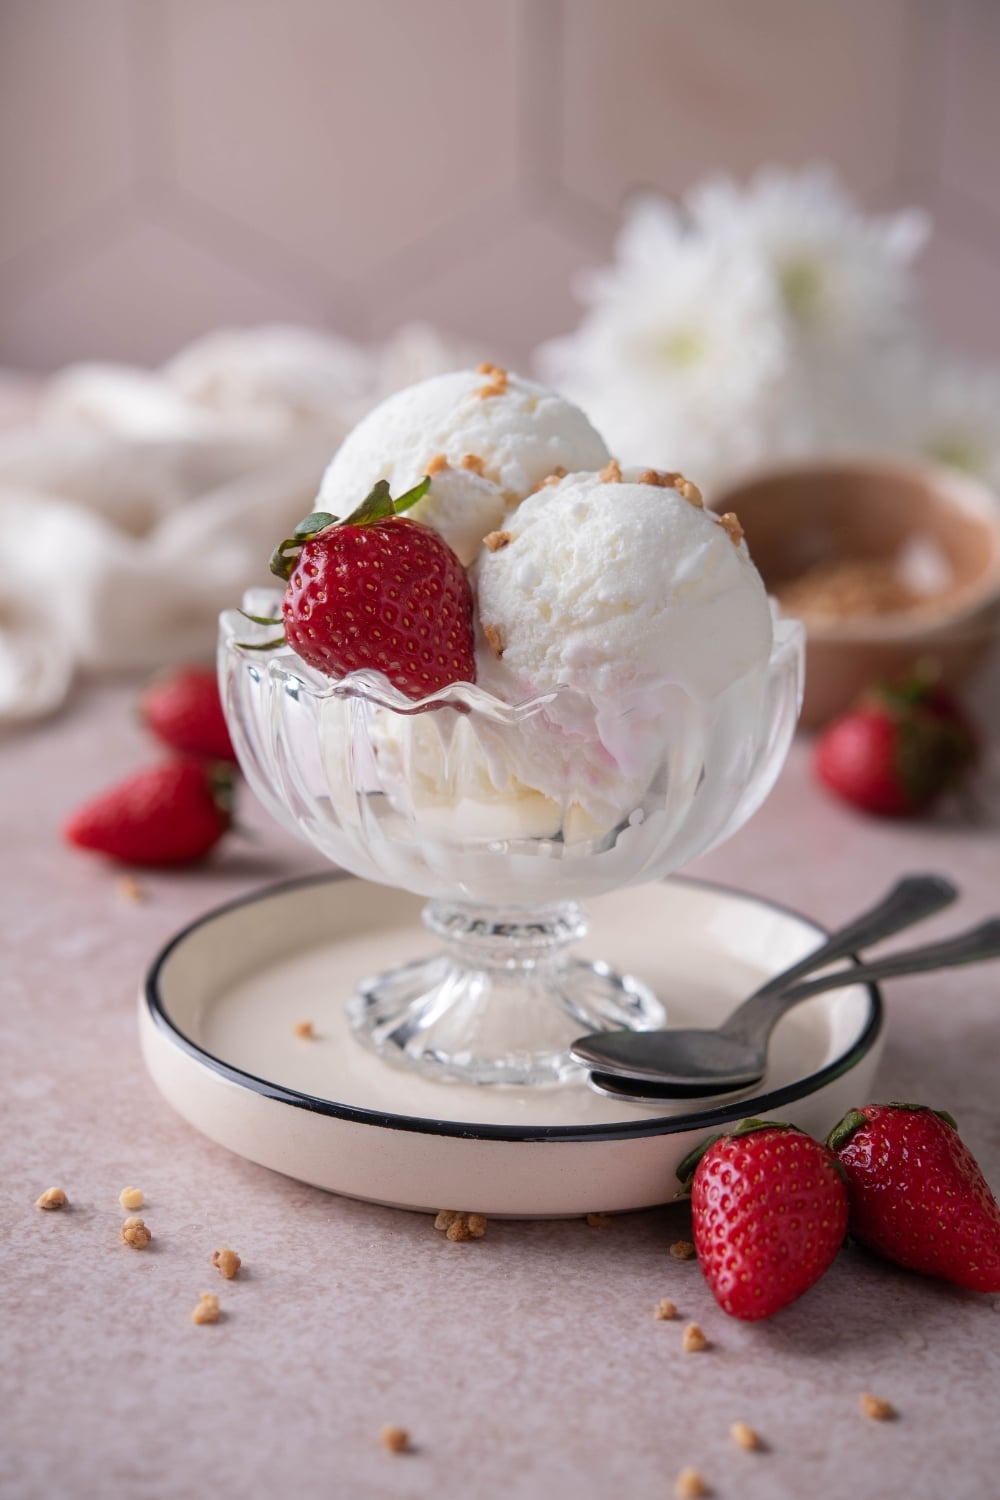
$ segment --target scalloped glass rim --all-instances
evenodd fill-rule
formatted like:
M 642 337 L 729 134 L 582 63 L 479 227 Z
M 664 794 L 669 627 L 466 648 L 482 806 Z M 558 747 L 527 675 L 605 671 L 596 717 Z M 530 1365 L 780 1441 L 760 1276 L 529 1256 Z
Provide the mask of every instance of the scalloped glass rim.
M 220 618 L 227 650 L 246 660 L 263 660 L 271 677 L 295 677 L 315 700 L 357 698 L 404 716 L 413 716 L 444 706 L 485 715 L 500 723 L 515 724 L 529 718 L 554 702 L 570 697 L 587 698 L 585 691 L 564 683 L 536 696 L 511 704 L 473 683 L 457 682 L 417 700 L 405 696 L 378 670 L 359 669 L 340 679 L 328 679 L 304 662 L 290 646 L 282 645 L 263 652 L 255 642 L 238 640 L 236 635 L 249 636 L 256 632 L 265 640 L 268 627 L 254 624 L 239 610 L 228 610 Z M 787 656 L 800 651 L 805 632 L 802 622 L 793 618 L 776 617 L 774 621 L 774 637 L 766 670 L 770 672 Z M 802 685 L 800 681 L 798 699 L 801 707 Z M 261 591 L 257 590 L 254 602 L 259 602 Z M 275 600 L 281 597 L 277 591 L 271 591 Z M 706 705 L 714 701 L 710 698 L 701 700 Z

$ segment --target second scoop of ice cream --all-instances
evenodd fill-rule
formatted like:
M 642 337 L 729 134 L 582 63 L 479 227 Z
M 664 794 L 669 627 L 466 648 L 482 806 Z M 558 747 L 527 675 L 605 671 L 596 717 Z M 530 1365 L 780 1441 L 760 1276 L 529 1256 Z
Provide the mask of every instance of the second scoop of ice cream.
M 475 574 L 481 637 L 478 653 L 478 681 L 510 703 L 566 685 L 599 696 L 648 685 L 675 684 L 700 701 L 715 696 L 752 669 L 766 664 L 772 645 L 772 620 L 764 586 L 744 544 L 711 514 L 668 485 L 638 482 L 640 470 L 625 471 L 622 482 L 609 482 L 597 473 L 576 473 L 528 498 L 505 520 L 503 535 L 481 554 Z

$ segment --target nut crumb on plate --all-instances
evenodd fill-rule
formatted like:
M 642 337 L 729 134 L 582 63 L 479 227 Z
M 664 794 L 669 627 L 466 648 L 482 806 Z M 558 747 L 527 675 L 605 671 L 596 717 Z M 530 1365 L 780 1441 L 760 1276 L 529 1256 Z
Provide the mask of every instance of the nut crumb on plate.
M 315 1039 L 314 1023 L 310 1019 L 305 1019 L 296 1022 L 293 1027 L 294 1035 L 301 1039 Z
M 757 1432 L 745 1422 L 737 1421 L 732 1424 L 730 1430 L 730 1436 L 739 1447 L 747 1451 L 757 1450 L 761 1448 L 761 1440 Z
M 208 1293 L 201 1293 L 199 1302 L 191 1313 L 191 1321 L 196 1325 L 215 1323 L 219 1321 L 220 1317 L 219 1299 L 217 1295 Z
M 866 1392 L 860 1395 L 860 1406 L 863 1414 L 870 1419 L 877 1421 L 884 1421 L 894 1419 L 897 1414 L 895 1409 L 889 1401 L 870 1393 Z
M 675 1482 L 674 1493 L 678 1500 L 699 1500 L 709 1494 L 707 1486 L 700 1472 L 696 1468 L 688 1466 L 681 1470 Z
M 708 1341 L 701 1327 L 693 1322 L 686 1325 L 682 1338 L 682 1348 L 684 1353 L 704 1351 L 708 1346 Z
M 694 1258 L 696 1252 L 693 1242 L 685 1240 L 679 1240 L 672 1243 L 669 1248 L 669 1253 L 673 1259 L 684 1261 Z
M 242 1263 L 239 1255 L 230 1248 L 216 1249 L 212 1256 L 212 1263 L 221 1273 L 225 1279 L 229 1280 L 236 1276 Z
M 119 1202 L 122 1208 L 128 1211 L 136 1210 L 142 1207 L 144 1203 L 144 1195 L 141 1189 L 131 1186 L 122 1189 L 119 1195 Z
M 123 1242 L 138 1250 L 144 1249 L 150 1243 L 152 1236 L 150 1231 L 141 1217 L 128 1217 L 120 1227 L 120 1237 Z
M 402 1427 L 393 1425 L 387 1425 L 382 1428 L 381 1435 L 381 1442 L 386 1451 L 397 1454 L 410 1451 L 410 1436 L 408 1430 Z
M 610 1226 L 611 1220 L 609 1215 L 601 1212 L 589 1213 L 586 1216 L 586 1222 L 589 1227 L 603 1229 Z
M 676 1306 L 672 1300 L 668 1298 L 664 1298 L 659 1301 L 654 1309 L 653 1315 L 655 1320 L 659 1321 L 664 1320 L 674 1320 L 677 1316 L 677 1310 Z
M 36 1201 L 36 1207 L 43 1210 L 60 1210 L 68 1205 L 68 1197 L 60 1187 L 50 1187 L 44 1191 Z

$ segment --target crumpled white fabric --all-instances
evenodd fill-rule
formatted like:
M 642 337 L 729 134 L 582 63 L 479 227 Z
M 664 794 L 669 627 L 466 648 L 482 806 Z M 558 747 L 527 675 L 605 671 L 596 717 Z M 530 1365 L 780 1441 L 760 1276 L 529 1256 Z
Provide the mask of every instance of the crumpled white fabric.
M 218 612 L 237 603 L 246 588 L 268 582 L 267 562 L 273 547 L 313 506 L 323 468 L 347 431 L 378 400 L 409 382 L 459 367 L 477 356 L 422 327 L 404 329 L 383 348 L 371 349 L 303 328 L 267 327 L 214 333 L 184 350 L 158 372 L 98 363 L 73 366 L 48 382 L 34 425 L 0 435 L 0 723 L 32 718 L 59 707 L 78 668 L 96 672 L 159 666 L 213 655 Z

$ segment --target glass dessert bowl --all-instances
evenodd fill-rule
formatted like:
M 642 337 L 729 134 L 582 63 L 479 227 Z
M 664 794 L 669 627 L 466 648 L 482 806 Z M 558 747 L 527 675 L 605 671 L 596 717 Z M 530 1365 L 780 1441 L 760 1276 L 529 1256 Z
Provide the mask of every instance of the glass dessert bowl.
M 570 954 L 588 926 L 579 902 L 611 890 L 664 877 L 734 833 L 764 801 L 782 766 L 796 724 L 803 688 L 803 631 L 796 621 L 776 620 L 770 657 L 709 698 L 697 699 L 678 684 L 645 684 L 599 698 L 567 686 L 512 704 L 471 683 L 455 683 L 417 702 L 404 696 L 378 671 L 356 671 L 334 681 L 305 664 L 288 646 L 264 646 L 274 631 L 234 609 L 220 618 L 219 669 L 224 708 L 240 763 L 253 789 L 275 818 L 353 875 L 427 897 L 424 922 L 443 943 L 439 954 L 360 981 L 348 1005 L 358 1039 L 389 1061 L 440 1078 L 475 1083 L 550 1084 L 581 1075 L 567 1048 L 579 1034 L 605 1028 L 660 1026 L 665 1021 L 662 1005 L 640 980 Z M 281 592 L 260 589 L 243 600 L 247 614 L 279 619 Z

